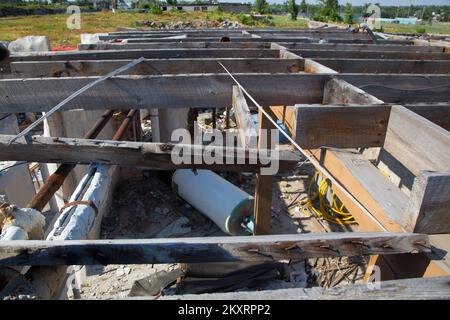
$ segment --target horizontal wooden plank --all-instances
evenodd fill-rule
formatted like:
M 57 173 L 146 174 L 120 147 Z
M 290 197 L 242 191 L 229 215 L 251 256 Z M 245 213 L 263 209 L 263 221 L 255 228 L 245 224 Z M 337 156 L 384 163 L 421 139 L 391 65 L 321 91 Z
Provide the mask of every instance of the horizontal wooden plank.
M 406 45 L 384 44 L 362 44 L 340 43 L 306 43 L 284 42 L 277 42 L 281 45 L 289 49 L 299 49 L 317 50 L 352 51 L 356 52 L 373 51 L 385 51 L 408 52 L 445 52 L 444 47 L 440 46 L 422 46 Z
M 349 74 L 341 74 L 335 77 L 343 79 L 368 93 L 387 103 L 409 104 L 413 104 L 425 102 L 446 102 L 450 101 L 450 75 L 426 75 L 428 76 L 418 75 L 370 74 L 358 74 L 357 78 Z
M 233 73 L 295 73 L 303 70 L 304 63 L 303 59 L 255 58 L 209 58 L 201 59 L 193 58 L 191 59 L 148 59 L 134 67 L 122 73 L 124 75 L 150 75 L 173 74 L 193 74 L 216 73 L 223 73 L 223 69 L 217 62 L 221 62 Z M 90 76 L 100 76 L 112 71 L 132 61 L 133 60 L 74 60 L 70 61 L 35 61 L 15 62 L 11 63 L 11 73 L 16 77 L 57 77 Z
M 445 103 L 433 103 L 425 104 L 427 103 L 419 104 L 406 104 L 403 106 L 425 118 L 438 125 L 446 130 L 450 131 L 450 102 Z
M 188 58 L 225 58 L 229 57 L 242 58 L 274 58 L 278 57 L 278 51 L 267 49 L 234 49 L 230 48 L 214 49 L 201 49 L 189 48 L 187 49 L 153 49 L 105 50 L 73 51 L 47 52 L 39 52 L 15 54 L 9 58 L 9 62 L 22 61 L 53 61 L 76 60 L 111 60 L 134 59 L 143 57 L 147 59 L 165 59 Z
M 272 260 L 289 259 L 297 260 L 315 257 L 330 257 L 353 256 L 376 254 L 414 253 L 430 251 L 427 235 L 400 233 L 395 234 L 387 233 L 330 233 L 326 234 L 308 234 L 235 237 L 216 237 L 160 239 L 100 240 L 61 241 L 0 241 L 0 266 L 29 265 L 69 265 L 118 264 L 183 263 Z
M 363 106 L 295 105 L 294 110 L 297 116 L 296 133 L 296 141 L 303 149 L 315 149 L 323 147 L 344 148 L 369 147 L 380 147 L 384 144 L 384 140 L 390 112 L 390 106 L 385 106 L 367 105 Z
M 391 300 L 450 300 L 450 277 L 434 277 L 432 278 L 419 278 L 398 280 L 384 281 L 381 283 L 379 288 L 369 286 L 366 284 L 357 284 L 343 285 L 328 289 L 319 286 L 310 288 L 292 288 L 268 290 L 224 292 L 198 294 L 166 295 L 158 298 L 158 300 L 220 300 L 224 301 L 245 300 L 266 300 L 270 301 L 277 300 L 289 301 L 294 300 Z M 140 297 L 130 297 L 124 298 L 131 300 L 151 300 L 155 297 L 147 296 Z
M 351 59 L 321 58 L 314 58 L 315 61 L 337 71 L 344 73 L 391 73 L 414 74 L 450 74 L 450 60 L 399 60 L 395 59 L 391 60 L 369 59 Z
M 319 42 L 319 38 L 300 36 L 283 36 L 281 37 L 263 37 L 259 38 L 241 37 L 230 37 L 230 42 L 296 42 L 317 43 Z M 153 39 L 149 38 L 136 38 L 127 40 L 128 43 L 140 43 L 163 42 L 220 42 L 221 36 L 214 37 L 213 35 L 208 37 L 192 37 L 179 40 L 162 38 L 157 38 Z M 372 39 L 354 39 L 331 38 L 327 39 L 327 43 L 343 43 L 362 44 L 366 44 L 373 43 Z M 414 42 L 407 40 L 379 40 L 380 44 L 411 44 Z
M 200 75 L 127 76 L 119 76 L 108 79 L 64 106 L 61 111 L 75 109 L 93 110 L 98 109 L 191 108 L 223 108 L 231 106 L 233 80 L 226 74 L 210 74 Z M 80 88 L 96 79 L 96 77 L 74 77 L 72 78 L 36 78 L 24 80 L 20 79 L 10 79 L 0 80 L 0 103 L 3 112 L 30 112 L 47 111 Z M 303 103 L 321 103 L 324 83 L 327 79 L 327 75 L 313 75 L 309 77 L 303 74 L 241 74 L 236 77 L 241 83 L 257 100 L 262 105 L 273 105 Z
M 33 136 L 31 145 L 24 142 L 15 142 L 9 145 L 12 135 L 0 135 L 0 161 L 16 160 L 32 162 L 55 163 L 74 163 L 87 164 L 94 163 L 137 167 L 167 170 L 172 170 L 178 168 L 191 168 L 233 171 L 246 171 L 253 172 L 257 171 L 262 167 L 270 166 L 269 160 L 278 161 L 280 171 L 286 171 L 292 169 L 298 162 L 300 158 L 296 152 L 280 150 L 277 156 L 274 151 L 268 159 L 267 150 L 263 150 L 258 154 L 256 150 L 227 147 L 202 146 L 164 143 L 152 143 L 80 139 Z M 173 159 L 181 153 L 187 161 L 179 164 L 175 163 Z M 210 162 L 204 159 L 207 155 L 213 157 Z
M 336 58 L 359 59 L 386 59 L 419 60 L 450 60 L 450 53 L 422 52 L 411 52 L 409 51 L 405 52 L 387 51 L 383 52 L 375 51 L 367 51 L 361 52 L 349 50 L 340 50 L 336 51 L 332 50 L 313 50 L 303 49 L 299 50 L 295 49 L 289 49 L 294 53 L 304 58 Z
M 106 43 L 82 44 L 78 44 L 78 50 L 118 50 L 141 49 L 150 49 L 189 48 L 214 48 L 218 49 L 227 48 L 243 48 L 241 49 L 251 48 L 270 49 L 270 42 L 164 42 L 142 43 Z
M 233 80 L 226 74 L 190 75 L 126 76 L 119 76 L 108 79 L 64 106 L 62 111 L 76 109 L 80 110 L 146 108 L 222 108 L 231 106 Z M 413 103 L 427 101 L 450 101 L 450 91 L 447 87 L 449 78 L 445 75 L 430 75 L 426 77 L 415 75 L 396 75 L 340 74 L 335 76 L 355 85 L 389 103 Z M 322 103 L 325 83 L 331 78 L 326 74 L 237 74 L 237 79 L 262 106 Z M 39 112 L 48 110 L 88 83 L 94 81 L 97 77 L 73 77 L 71 78 L 56 78 L 6 79 L 0 80 L 0 103 L 3 112 Z

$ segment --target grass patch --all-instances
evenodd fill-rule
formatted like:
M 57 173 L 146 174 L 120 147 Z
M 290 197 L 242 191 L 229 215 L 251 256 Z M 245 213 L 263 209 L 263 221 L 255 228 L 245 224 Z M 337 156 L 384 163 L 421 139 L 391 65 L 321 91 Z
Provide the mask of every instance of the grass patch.
M 416 25 L 410 24 L 412 25 L 406 25 L 391 23 L 382 23 L 383 28 L 384 32 L 391 33 L 422 33 L 445 34 L 450 34 L 450 23 L 439 23 L 435 22 L 431 24 L 425 24 L 421 25 L 417 24 Z
M 135 27 L 136 23 L 141 23 L 145 21 L 162 22 L 166 23 L 182 21 L 183 22 L 189 22 L 195 20 L 207 20 L 221 22 L 227 19 L 234 21 L 238 21 L 238 15 L 216 11 L 204 12 L 165 12 L 162 14 L 158 14 L 131 12 L 117 12 L 114 14 L 110 11 L 103 12 L 83 13 L 81 17 L 81 30 L 71 30 L 66 27 L 66 21 L 69 15 L 64 14 L 12 17 L 0 18 L 0 40 L 11 41 L 23 36 L 32 35 L 44 35 L 49 36 L 52 46 L 62 45 L 69 46 L 75 46 L 80 40 L 80 34 L 85 33 L 95 33 L 116 31 L 117 27 Z M 307 22 L 302 19 L 294 21 L 290 20 L 288 16 L 272 15 L 273 26 L 268 26 L 262 23 L 258 22 L 251 26 L 257 28 L 269 27 L 280 28 L 307 28 Z

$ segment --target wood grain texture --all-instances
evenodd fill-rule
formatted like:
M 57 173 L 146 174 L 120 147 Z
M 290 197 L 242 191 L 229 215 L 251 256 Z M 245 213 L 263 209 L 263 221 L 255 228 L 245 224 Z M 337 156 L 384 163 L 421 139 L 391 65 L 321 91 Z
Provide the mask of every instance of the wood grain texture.
M 340 50 L 336 51 L 332 50 L 315 50 L 303 49 L 299 50 L 295 49 L 291 49 L 290 51 L 301 56 L 305 58 L 335 58 L 358 59 L 386 59 L 419 60 L 450 60 L 450 54 L 446 53 L 428 52 L 414 52 L 408 51 L 404 52 L 387 51 L 383 52 L 377 51 L 369 51 L 359 52 L 351 50 Z
M 383 145 L 390 112 L 390 106 L 363 105 L 363 106 L 295 105 L 295 112 L 297 116 L 296 133 L 296 141 L 302 148 L 309 149 L 314 149 L 322 147 L 345 148 L 368 147 L 379 147 Z
M 233 86 L 233 95 L 232 104 L 236 119 L 237 123 L 238 131 L 238 135 L 242 146 L 248 148 L 250 147 L 255 148 L 257 145 L 258 134 L 257 129 L 254 124 L 248 105 L 241 89 L 237 86 Z
M 421 170 L 442 171 L 446 171 L 450 170 L 450 133 L 437 125 L 402 106 L 392 106 L 385 141 L 384 148 L 394 157 L 416 176 L 419 175 Z
M 450 233 L 450 171 L 442 172 L 421 171 L 419 175 L 415 178 L 408 207 L 407 206 L 405 217 L 409 220 L 405 221 L 406 229 L 428 234 L 446 233 Z
M 217 62 L 224 64 L 232 73 L 290 73 L 302 71 L 304 68 L 304 60 L 300 59 L 284 60 L 276 58 L 207 58 L 203 59 L 194 58 L 190 59 L 148 59 L 134 67 L 122 73 L 122 75 L 150 75 L 173 74 L 193 74 L 216 73 L 223 73 L 223 69 Z M 25 77 L 29 78 L 44 77 L 63 77 L 86 76 L 100 76 L 108 73 L 132 61 L 133 60 L 72 60 L 70 61 L 37 61 L 15 62 L 11 64 L 11 71 L 14 77 Z
M 8 143 L 13 136 L 9 135 L 0 135 L 0 161 L 15 159 L 31 162 L 56 163 L 73 163 L 88 164 L 92 163 L 129 166 L 167 170 L 178 168 L 196 168 L 201 169 L 256 172 L 262 167 L 270 166 L 270 161 L 279 161 L 280 171 L 290 170 L 298 163 L 299 157 L 296 153 L 288 151 L 279 151 L 278 155 L 274 154 L 267 156 L 267 150 L 263 150 L 259 153 L 248 149 L 211 146 L 203 146 L 161 143 L 151 143 L 120 141 L 80 139 L 33 136 L 31 145 L 21 142 Z M 173 156 L 182 154 L 186 161 L 177 165 L 173 160 Z M 210 164 L 203 158 L 205 154 L 212 155 L 215 162 Z M 194 161 L 195 155 L 202 155 L 200 161 Z M 256 164 L 251 164 L 251 161 L 256 161 Z M 256 160 L 253 154 L 258 155 Z
M 375 254 L 413 253 L 430 251 L 428 236 L 419 234 L 397 233 L 330 233 L 326 234 L 309 234 L 232 237 L 217 237 L 157 239 L 103 240 L 55 241 L 0 241 L 0 266 L 29 265 L 66 265 L 117 264 L 182 263 L 273 260 L 288 259 L 296 260 L 315 257 L 361 256 Z
M 128 76 L 119 76 L 108 79 L 64 106 L 61 111 L 75 109 L 89 110 L 100 109 L 115 109 L 178 108 L 222 108 L 231 106 L 233 80 L 226 74 L 209 74 L 199 75 L 190 75 Z M 0 103 L 3 112 L 36 112 L 48 110 L 88 83 L 94 81 L 97 77 L 75 77 L 71 78 L 15 79 L 0 80 Z M 304 103 L 321 103 L 324 83 L 327 79 L 327 75 L 294 74 L 240 74 L 235 77 L 261 105 L 274 105 Z
M 379 73 L 424 74 L 450 74 L 450 60 L 399 60 L 397 59 L 391 60 L 369 59 L 325 58 L 314 58 L 314 61 L 342 73 Z

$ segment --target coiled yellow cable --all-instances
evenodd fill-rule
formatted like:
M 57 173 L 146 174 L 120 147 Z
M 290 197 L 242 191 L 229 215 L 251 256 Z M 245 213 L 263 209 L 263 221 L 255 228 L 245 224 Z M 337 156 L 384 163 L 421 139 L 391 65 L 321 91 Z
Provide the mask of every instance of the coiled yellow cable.
M 332 205 L 330 206 L 326 197 L 329 186 L 327 180 L 322 178 L 317 191 L 312 197 L 311 191 L 313 182 L 315 181 L 319 174 L 317 171 L 310 181 L 308 187 L 308 198 L 302 209 L 305 213 L 305 214 L 309 215 L 305 208 L 307 204 L 318 218 L 322 218 L 327 221 L 335 224 L 344 225 L 355 224 L 356 222 L 353 216 L 348 212 L 344 211 L 344 206 L 342 203 L 339 207 L 334 192 L 332 192 Z M 319 209 L 315 208 L 314 202 L 318 199 L 319 201 Z

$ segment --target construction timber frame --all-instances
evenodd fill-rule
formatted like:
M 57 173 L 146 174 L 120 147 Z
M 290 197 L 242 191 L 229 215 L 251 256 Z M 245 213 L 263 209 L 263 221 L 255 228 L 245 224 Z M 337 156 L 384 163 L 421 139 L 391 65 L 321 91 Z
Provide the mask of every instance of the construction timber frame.
M 263 129 L 270 129 L 274 125 L 259 111 L 259 128 L 253 126 L 250 111 L 254 106 L 219 64 L 223 64 L 268 113 L 282 122 L 298 145 L 344 187 L 347 193 L 336 186 L 333 190 L 358 223 L 360 232 L 337 232 L 325 234 L 272 235 L 270 221 L 273 176 L 261 175 L 261 164 L 196 164 L 194 168 L 204 168 L 219 171 L 244 171 L 256 173 L 254 216 L 255 220 L 254 237 L 191 238 L 185 239 L 48 241 L 0 241 L 0 266 L 25 265 L 45 266 L 124 263 L 215 262 L 362 255 L 370 255 L 370 266 L 378 265 L 382 280 L 445 276 L 450 276 L 450 265 L 446 257 L 436 258 L 435 248 L 446 250 L 450 245 L 450 47 L 414 43 L 410 40 L 381 39 L 374 43 L 366 33 L 353 34 L 339 29 L 273 30 L 212 30 L 119 31 L 99 37 L 106 42 L 78 45 L 78 51 L 23 54 L 12 55 L 0 67 L 0 106 L 2 113 L 37 112 L 46 111 L 89 82 L 142 56 L 145 61 L 119 75 L 108 79 L 64 106 L 60 111 L 168 108 L 233 108 L 238 126 L 246 134 L 238 137 L 243 147 L 256 148 Z M 172 164 L 169 151 L 175 146 L 167 144 L 35 136 L 31 141 L 9 144 L 10 136 L 2 135 L 0 139 L 0 160 L 85 164 L 94 163 L 168 170 L 185 167 Z M 303 159 L 297 151 L 282 151 L 279 157 L 282 171 L 290 171 Z M 383 163 L 395 183 L 379 169 Z M 401 186 L 409 186 L 410 192 L 401 191 Z M 232 153 L 233 160 L 242 157 L 236 152 Z M 185 34 L 181 40 L 172 37 Z M 374 150 L 377 156 L 369 157 Z M 221 42 L 226 37 L 230 42 Z

